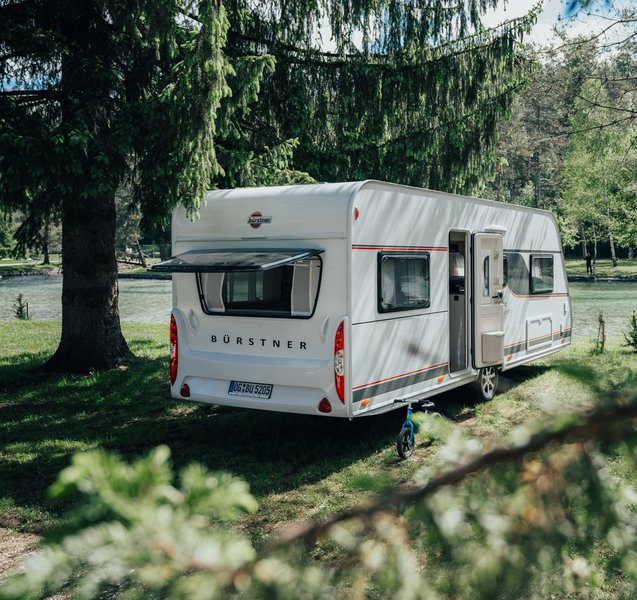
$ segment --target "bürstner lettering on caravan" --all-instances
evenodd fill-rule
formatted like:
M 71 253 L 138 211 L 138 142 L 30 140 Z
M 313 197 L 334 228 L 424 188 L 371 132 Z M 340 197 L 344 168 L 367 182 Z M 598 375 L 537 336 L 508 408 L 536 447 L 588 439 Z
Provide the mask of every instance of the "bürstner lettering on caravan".
M 349 418 L 382 413 L 469 383 L 486 399 L 495 395 L 499 373 L 557 351 L 571 344 L 571 308 L 558 228 L 551 213 L 522 206 L 374 181 L 211 191 L 197 221 L 191 221 L 183 207 L 174 211 L 172 229 L 173 258 L 153 267 L 154 271 L 173 272 L 173 305 L 170 331 L 171 349 L 170 368 L 171 394 L 176 398 L 256 409 Z
M 236 336 L 232 336 L 228 334 L 222 335 L 211 334 L 211 343 L 215 344 L 219 343 L 236 345 L 241 346 L 245 345 L 249 347 L 255 346 L 257 348 L 282 348 L 303 350 L 307 350 L 307 343 L 303 341 L 248 337 L 247 338 Z

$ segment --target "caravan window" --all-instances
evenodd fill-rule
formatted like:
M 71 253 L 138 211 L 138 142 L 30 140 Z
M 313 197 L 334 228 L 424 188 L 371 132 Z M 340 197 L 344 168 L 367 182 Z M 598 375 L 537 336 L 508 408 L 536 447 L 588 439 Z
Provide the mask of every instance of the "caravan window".
M 531 264 L 530 287 L 531 294 L 547 294 L 553 292 L 553 255 L 547 255 L 541 256 L 535 255 L 531 255 Z
M 503 268 L 504 282 L 510 289 L 513 294 L 521 296 L 529 294 L 529 270 L 521 253 L 514 252 L 507 252 L 504 256 Z
M 206 272 L 197 274 L 197 281 L 203 310 L 208 314 L 221 314 L 241 316 L 253 316 L 309 318 L 313 314 L 318 295 L 321 272 L 321 260 L 318 256 L 270 269 L 255 271 Z
M 429 253 L 378 253 L 378 309 L 380 313 L 430 307 Z

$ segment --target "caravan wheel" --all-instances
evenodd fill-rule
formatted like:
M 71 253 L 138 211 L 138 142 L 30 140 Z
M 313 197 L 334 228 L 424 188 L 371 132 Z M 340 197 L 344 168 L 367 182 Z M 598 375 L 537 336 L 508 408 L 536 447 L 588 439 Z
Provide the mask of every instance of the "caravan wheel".
M 496 393 L 499 376 L 498 371 L 496 367 L 486 367 L 480 369 L 477 384 L 482 398 L 487 401 L 492 400 Z

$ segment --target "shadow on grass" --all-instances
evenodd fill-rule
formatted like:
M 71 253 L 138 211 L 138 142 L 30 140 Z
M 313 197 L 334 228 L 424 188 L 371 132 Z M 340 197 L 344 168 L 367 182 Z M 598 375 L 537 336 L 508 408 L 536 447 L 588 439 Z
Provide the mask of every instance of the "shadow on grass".
M 454 422 L 462 422 L 471 418 L 475 415 L 477 406 L 486 402 L 475 385 L 469 384 L 449 391 L 432 398 L 435 404 L 435 411 Z M 515 389 L 519 385 L 544 373 L 552 368 L 546 365 L 538 364 L 520 366 L 499 375 L 498 395 Z
M 354 421 L 237 409 L 200 404 L 175 402 L 169 395 L 165 360 L 137 358 L 127 370 L 115 370 L 83 376 L 36 375 L 28 370 L 41 365 L 47 356 L 20 356 L 19 373 L 10 372 L 17 367 L 0 367 L 0 377 L 9 373 L 0 389 L 0 499 L 9 497 L 15 506 L 35 506 L 58 515 L 64 506 L 50 504 L 46 495 L 47 489 L 75 452 L 100 447 L 119 453 L 130 461 L 159 444 L 166 444 L 171 448 L 176 471 L 192 462 L 199 462 L 214 470 L 227 470 L 246 479 L 256 495 L 280 492 L 319 480 L 393 443 L 404 414 L 365 418 Z
M 169 395 L 165 359 L 136 358 L 127 370 L 115 370 L 84 376 L 44 376 L 40 379 L 21 380 L 29 368 L 39 365 L 44 359 L 40 354 L 20 357 L 20 371 L 5 390 L 0 385 L 0 479 L 0 498 L 10 498 L 15 505 L 34 506 L 58 514 L 65 506 L 51 505 L 46 496 L 47 489 L 75 452 L 93 448 L 104 448 L 119 453 L 129 461 L 162 443 L 171 447 L 175 471 L 192 462 L 199 462 L 214 470 L 226 470 L 244 478 L 257 496 L 282 492 L 316 482 L 385 448 L 392 447 L 406 413 L 401 409 L 393 413 L 349 421 L 341 419 L 247 410 L 173 401 Z M 434 398 L 437 411 L 456 421 L 469 418 L 480 397 L 466 386 Z M 539 365 L 515 369 L 502 380 L 509 389 L 525 380 L 542 374 L 548 367 Z M 136 352 L 156 350 L 161 344 L 137 341 L 132 345 Z M 2 366 L 0 378 L 8 372 L 9 367 Z
M 47 352 L 31 353 L 25 352 L 20 354 L 11 356 L 11 362 L 6 364 L 0 363 L 0 400 L 3 394 L 14 393 L 20 389 L 32 388 L 40 382 L 48 377 L 39 371 L 40 367 L 50 358 L 51 354 Z

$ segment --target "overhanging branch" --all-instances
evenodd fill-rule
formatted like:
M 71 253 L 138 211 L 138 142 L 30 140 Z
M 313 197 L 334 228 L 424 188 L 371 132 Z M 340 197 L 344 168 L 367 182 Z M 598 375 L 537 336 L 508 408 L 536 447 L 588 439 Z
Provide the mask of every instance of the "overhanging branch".
M 608 411 L 591 413 L 580 422 L 556 431 L 543 431 L 531 436 L 526 443 L 518 446 L 505 446 L 496 448 L 449 471 L 432 479 L 425 486 L 404 492 L 396 492 L 376 500 L 369 504 L 343 512 L 323 522 L 310 520 L 287 529 L 273 542 L 265 547 L 261 555 L 263 557 L 279 547 L 295 542 L 312 540 L 325 534 L 337 524 L 354 519 L 366 519 L 381 511 L 395 511 L 402 507 L 425 499 L 444 487 L 460 483 L 469 476 L 483 471 L 492 466 L 515 461 L 530 453 L 537 452 L 554 443 L 580 443 L 590 441 L 606 441 L 619 439 L 627 430 L 635 430 L 633 420 L 637 418 L 637 400 L 633 397 L 631 401 L 619 405 Z

